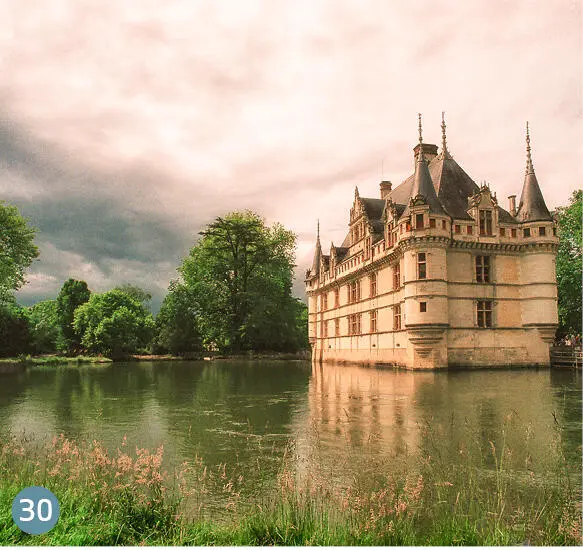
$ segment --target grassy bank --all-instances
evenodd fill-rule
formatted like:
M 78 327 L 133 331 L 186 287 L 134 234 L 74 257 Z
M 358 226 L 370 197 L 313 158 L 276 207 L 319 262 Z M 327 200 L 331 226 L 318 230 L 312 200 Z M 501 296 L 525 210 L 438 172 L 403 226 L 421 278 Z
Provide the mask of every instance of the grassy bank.
M 81 364 L 89 364 L 110 363 L 113 361 L 109 358 L 98 356 L 85 356 L 81 355 L 72 357 L 51 355 L 39 356 L 24 355 L 14 358 L 10 358 L 0 359 L 0 365 L 23 365 L 46 366 L 69 365 L 73 366 Z
M 125 442 L 111 454 L 98 442 L 79 444 L 61 437 L 42 447 L 5 438 L 0 446 L 0 545 L 129 545 L 144 544 L 171 545 L 384 545 L 581 545 L 580 471 L 570 471 L 561 456 L 560 437 L 549 444 L 549 453 L 556 453 L 555 468 L 537 467 L 502 443 L 489 442 L 486 447 L 467 442 L 457 444 L 455 462 L 447 452 L 451 444 L 434 429 L 419 457 L 386 474 L 381 463 L 371 486 L 355 479 L 349 484 L 339 483 L 315 468 L 300 474 L 296 459 L 287 455 L 282 461 L 272 497 L 258 501 L 242 498 L 242 477 L 233 469 L 209 467 L 198 459 L 170 475 L 163 467 L 163 449 L 129 451 Z M 10 513 L 12 499 L 23 487 L 40 484 L 54 491 L 61 503 L 61 519 L 50 533 L 34 537 L 24 534 L 13 524 Z M 201 510 L 210 493 L 223 497 L 223 513 L 213 518 Z

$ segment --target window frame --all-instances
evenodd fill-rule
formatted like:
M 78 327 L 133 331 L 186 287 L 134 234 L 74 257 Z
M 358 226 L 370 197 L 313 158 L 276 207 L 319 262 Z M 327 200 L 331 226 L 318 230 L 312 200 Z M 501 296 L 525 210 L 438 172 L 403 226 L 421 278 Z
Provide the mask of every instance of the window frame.
M 371 334 L 377 333 L 378 331 L 378 311 L 379 310 L 375 309 L 370 311 L 370 324 L 369 329 Z
M 476 300 L 476 324 L 478 328 L 492 328 L 494 323 L 493 322 L 493 300 Z
M 476 255 L 474 263 L 475 271 L 475 281 L 480 284 L 488 284 L 492 282 L 492 260 L 490 255 Z
M 373 298 L 377 296 L 378 292 L 377 277 L 377 272 L 372 272 L 369 277 L 370 281 L 370 287 L 369 289 L 370 293 L 370 297 Z
M 489 209 L 479 209 L 479 236 L 493 236 L 493 224 L 494 220 L 493 211 Z
M 423 280 L 427 279 L 427 252 L 418 252 L 417 255 L 417 280 Z
M 402 318 L 401 305 L 397 304 L 393 306 L 393 331 L 397 331 L 402 329 Z

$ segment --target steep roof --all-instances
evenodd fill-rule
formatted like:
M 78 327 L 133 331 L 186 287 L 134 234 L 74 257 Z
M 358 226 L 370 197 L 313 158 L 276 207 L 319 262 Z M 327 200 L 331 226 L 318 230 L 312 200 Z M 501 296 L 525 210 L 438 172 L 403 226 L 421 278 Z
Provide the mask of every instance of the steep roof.
M 531 156 L 529 129 L 527 124 L 527 132 L 526 136 L 527 148 L 527 163 L 525 177 L 519 205 L 516 217 L 520 222 L 545 221 L 552 221 L 552 217 L 549 212 L 544 200 L 542 193 L 535 174 Z

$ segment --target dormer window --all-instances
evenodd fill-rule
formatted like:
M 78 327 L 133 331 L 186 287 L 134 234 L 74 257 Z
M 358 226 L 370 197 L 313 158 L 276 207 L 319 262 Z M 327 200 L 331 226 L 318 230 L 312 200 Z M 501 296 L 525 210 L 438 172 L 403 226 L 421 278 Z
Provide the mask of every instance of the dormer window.
M 416 220 L 415 224 L 417 229 L 422 229 L 424 226 L 424 215 L 422 214 L 416 214 Z
M 479 214 L 480 236 L 492 236 L 492 210 L 480 210 Z
M 544 237 L 542 236 L 546 236 L 546 228 L 544 226 L 540 226 L 542 227 L 539 227 L 539 236 Z

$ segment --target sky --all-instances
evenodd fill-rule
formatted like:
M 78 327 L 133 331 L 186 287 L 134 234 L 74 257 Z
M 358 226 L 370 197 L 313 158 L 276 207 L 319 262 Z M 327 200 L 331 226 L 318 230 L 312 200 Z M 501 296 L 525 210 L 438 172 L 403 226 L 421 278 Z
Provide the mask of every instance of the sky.
M 388 178 L 395 186 L 413 172 L 413 148 L 417 141 L 417 113 L 423 113 L 424 142 L 441 143 L 441 112 L 446 111 L 448 150 L 475 182 L 487 181 L 505 208 L 508 194 L 520 195 L 525 169 L 525 122 L 529 120 L 534 167 L 549 209 L 567 203 L 572 191 L 582 186 L 582 3 L 574 0 L 373 1 L 61 0 L 0 0 L 0 200 L 16 205 L 36 229 L 40 255 L 28 272 L 28 283 L 17 295 L 23 305 L 54 296 L 68 277 L 84 279 L 96 293 L 129 282 L 151 291 L 156 310 L 181 262 L 206 224 L 231 210 L 252 209 L 294 231 L 298 237 L 296 295 L 303 297 L 303 276 L 313 254 L 318 218 L 324 250 L 343 241 L 356 184 L 362 196 L 379 197 L 379 180 Z

